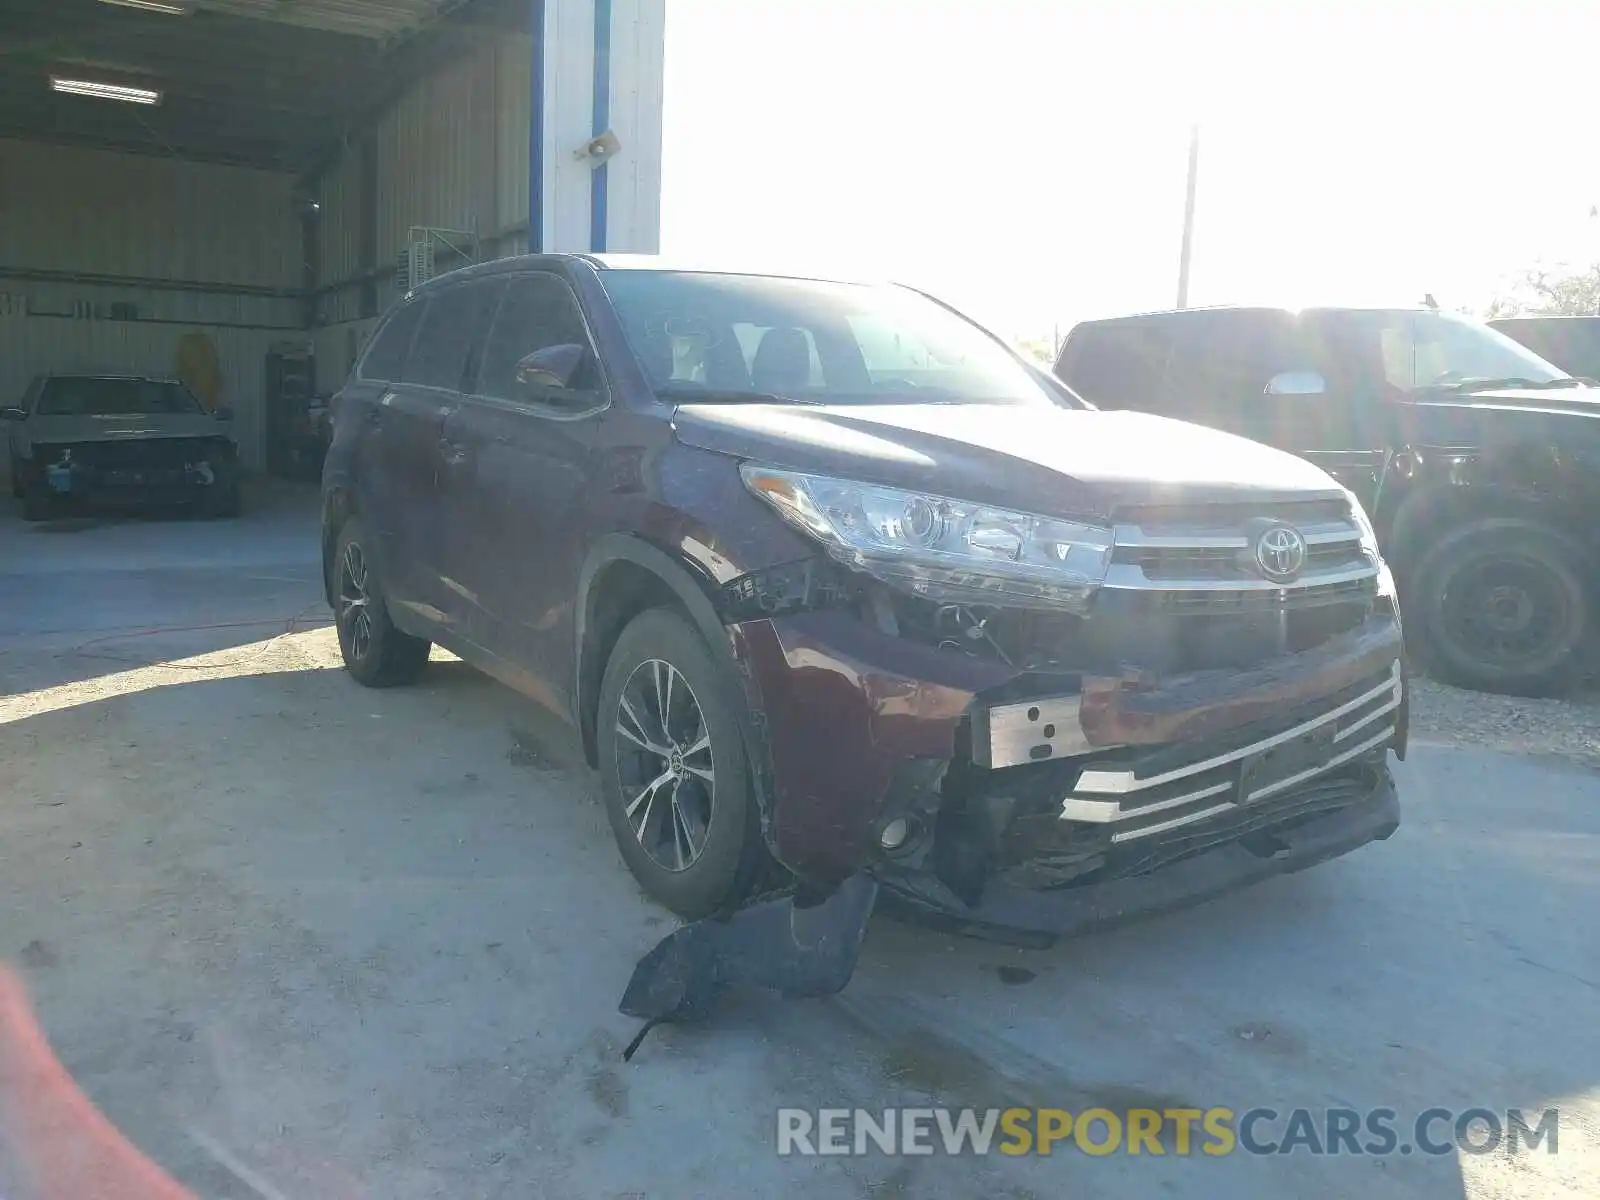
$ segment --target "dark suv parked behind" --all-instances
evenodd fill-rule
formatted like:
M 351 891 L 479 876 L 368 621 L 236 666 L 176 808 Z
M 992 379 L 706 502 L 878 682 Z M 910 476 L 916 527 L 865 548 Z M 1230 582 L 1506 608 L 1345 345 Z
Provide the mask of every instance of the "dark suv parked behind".
M 1361 507 L 1318 467 L 1240 438 L 1155 417 L 1064 408 L 1042 377 L 990 334 L 905 288 L 666 269 L 653 261 L 548 255 L 483 264 L 425 284 L 391 311 L 339 398 L 324 479 L 324 571 L 348 670 L 369 686 L 414 678 L 436 642 L 566 716 L 581 732 L 624 860 L 652 895 L 689 918 L 727 911 L 753 888 L 793 876 L 805 918 L 851 931 L 807 945 L 853 948 L 880 883 L 906 905 L 965 928 L 1049 936 L 1196 899 L 1345 852 L 1395 830 L 1399 815 L 1386 757 L 1406 741 L 1400 633 L 1389 582 Z
M 1383 549 L 1399 579 L 1409 639 L 1435 674 L 1470 687 L 1511 693 L 1564 690 L 1592 666 L 1600 585 L 1600 535 L 1593 516 L 1600 504 L 1600 390 L 1563 372 L 1510 338 L 1464 316 L 1430 309 L 1214 308 L 1154 313 L 1081 323 L 1071 331 L 1056 362 L 1057 377 L 1097 406 L 1163 414 L 1228 430 L 1304 456 L 1355 490 L 1375 523 Z

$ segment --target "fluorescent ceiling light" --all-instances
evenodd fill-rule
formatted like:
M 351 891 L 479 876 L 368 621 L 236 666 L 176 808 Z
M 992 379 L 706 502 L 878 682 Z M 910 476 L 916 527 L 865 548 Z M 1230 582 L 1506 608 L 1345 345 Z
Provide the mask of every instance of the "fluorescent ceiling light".
M 101 0 L 101 2 L 147 11 L 172 15 L 188 15 L 189 5 L 171 0 Z
M 147 105 L 159 104 L 162 93 L 154 90 L 86 80 L 67 78 L 51 75 L 50 86 L 55 92 Z

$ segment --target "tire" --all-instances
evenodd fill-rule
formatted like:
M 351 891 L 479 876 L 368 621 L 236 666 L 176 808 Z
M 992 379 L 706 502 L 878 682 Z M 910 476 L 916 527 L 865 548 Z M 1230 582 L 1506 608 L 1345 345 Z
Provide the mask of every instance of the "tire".
M 685 919 L 695 920 L 733 907 L 751 891 L 766 863 L 745 750 L 733 697 L 735 687 L 694 628 L 678 612 L 655 608 L 636 617 L 622 632 L 612 652 L 601 684 L 596 723 L 603 800 L 621 855 L 638 882 L 651 897 Z M 664 734 L 659 714 L 663 685 L 671 719 Z M 644 781 L 664 778 L 676 768 L 677 775 L 660 783 L 651 799 Z M 673 753 L 645 749 L 644 740 Z
M 1551 695 L 1569 690 L 1585 672 L 1593 627 L 1593 567 L 1582 547 L 1560 531 L 1534 521 L 1494 517 L 1456 528 L 1425 553 L 1414 572 L 1404 608 L 1408 628 L 1415 628 L 1423 661 L 1434 677 L 1466 688 L 1515 695 Z
M 341 527 L 335 556 L 331 565 L 336 629 L 344 664 L 351 677 L 364 686 L 376 688 L 406 685 L 416 680 L 428 662 L 431 642 L 402 633 L 394 626 L 387 611 L 374 562 L 372 541 L 359 519 L 352 517 Z

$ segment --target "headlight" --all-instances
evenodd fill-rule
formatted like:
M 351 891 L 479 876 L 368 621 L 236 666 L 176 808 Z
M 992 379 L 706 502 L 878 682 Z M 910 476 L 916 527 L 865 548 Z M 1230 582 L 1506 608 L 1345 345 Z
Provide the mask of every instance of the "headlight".
M 1105 578 L 1113 545 L 1110 529 L 929 494 L 745 464 L 740 470 L 748 487 L 793 525 L 820 541 L 835 559 L 875 577 L 933 599 L 955 603 L 988 603 L 1027 608 L 1083 611 L 1092 592 Z

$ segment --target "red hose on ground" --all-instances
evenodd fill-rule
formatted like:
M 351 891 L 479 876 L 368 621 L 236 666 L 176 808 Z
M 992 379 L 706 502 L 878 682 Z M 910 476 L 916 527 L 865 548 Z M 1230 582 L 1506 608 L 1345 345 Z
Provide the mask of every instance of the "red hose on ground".
M 138 1150 L 87 1099 L 54 1054 L 33 1013 L 21 978 L 12 969 L 0 964 L 0 1128 L 32 1192 L 13 1200 L 196 1200 L 193 1196 Z

